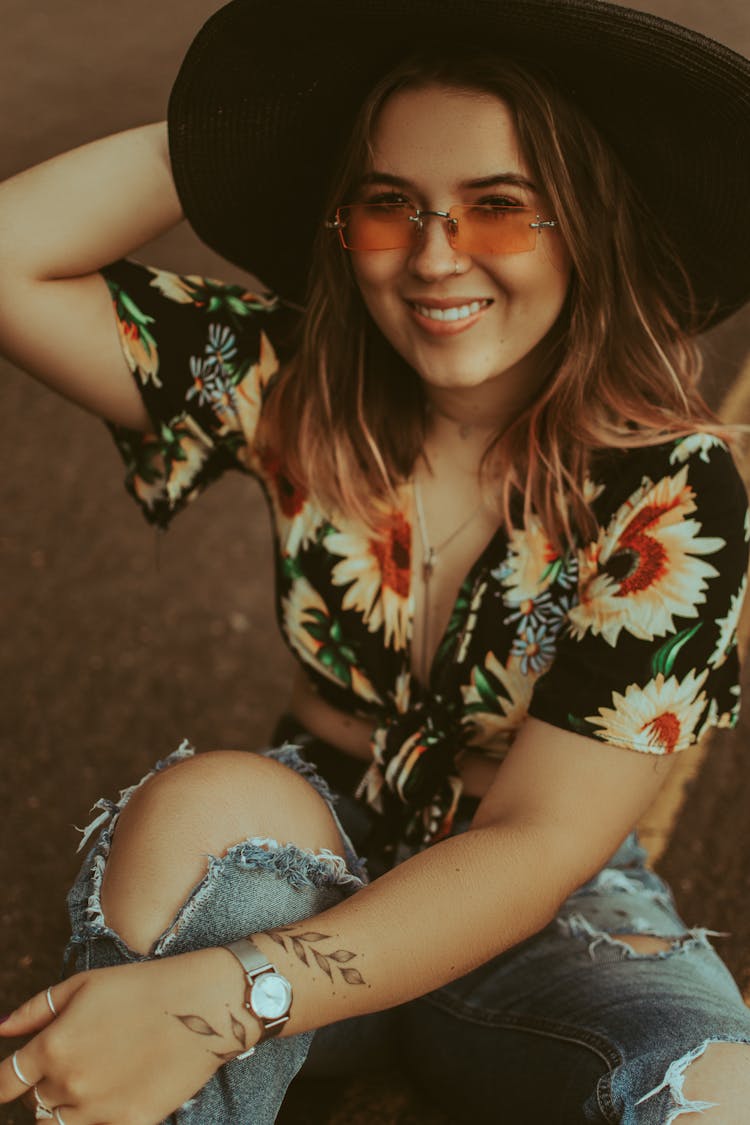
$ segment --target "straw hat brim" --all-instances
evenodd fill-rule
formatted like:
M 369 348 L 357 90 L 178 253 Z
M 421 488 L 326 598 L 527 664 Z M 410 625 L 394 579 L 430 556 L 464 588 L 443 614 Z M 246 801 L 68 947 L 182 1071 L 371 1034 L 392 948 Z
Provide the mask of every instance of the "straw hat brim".
M 285 297 L 300 301 L 304 295 L 312 246 L 333 164 L 364 96 L 382 74 L 424 42 L 480 44 L 542 68 L 588 116 L 611 145 L 680 253 L 707 324 L 716 324 L 750 297 L 750 209 L 747 202 L 750 141 L 750 63 L 724 46 L 667 20 L 596 0 L 284 0 L 234 0 L 211 17 L 192 43 L 173 87 L 169 107 L 170 149 L 176 185 L 188 220 L 205 243 Z

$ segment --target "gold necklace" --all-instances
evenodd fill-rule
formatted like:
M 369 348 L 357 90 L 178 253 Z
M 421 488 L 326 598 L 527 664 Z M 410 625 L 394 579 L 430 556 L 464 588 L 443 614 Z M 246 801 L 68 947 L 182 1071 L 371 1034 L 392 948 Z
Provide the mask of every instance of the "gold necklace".
M 428 686 L 427 676 L 428 672 L 427 661 L 430 615 L 429 584 L 440 555 L 448 545 L 452 542 L 472 523 L 483 507 L 482 501 L 440 544 L 430 545 L 420 485 L 415 475 L 413 479 L 413 489 L 418 528 L 422 547 L 423 558 L 422 562 L 423 608 L 423 624 L 420 669 L 420 678 L 424 686 Z

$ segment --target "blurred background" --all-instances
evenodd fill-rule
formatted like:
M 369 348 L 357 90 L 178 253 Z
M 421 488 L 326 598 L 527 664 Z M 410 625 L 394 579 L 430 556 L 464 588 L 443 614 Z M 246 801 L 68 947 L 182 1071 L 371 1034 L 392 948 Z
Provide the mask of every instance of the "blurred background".
M 0 549 L 4 639 L 0 651 L 0 864 L 0 1012 L 56 978 L 66 934 L 63 896 L 76 868 L 77 826 L 86 825 L 92 803 L 134 781 L 187 736 L 198 748 L 263 746 L 285 700 L 290 661 L 278 638 L 273 617 L 268 522 L 260 492 L 249 479 L 229 477 L 183 514 L 166 537 L 148 528 L 126 496 L 114 447 L 104 428 L 0 360 L 0 445 L 6 467 L 0 478 Z M 132 0 L 127 5 L 89 0 L 3 0 L 0 51 L 3 139 L 0 149 L 0 178 L 91 138 L 164 117 L 168 92 L 179 61 L 197 28 L 221 4 L 206 0 Z M 685 901 L 708 894 L 686 863 L 697 841 L 707 887 L 717 882 L 713 868 L 733 861 L 737 874 L 701 924 L 742 933 L 735 899 L 748 889 L 746 845 L 741 835 L 732 836 L 709 863 L 706 832 L 690 831 L 690 822 L 664 862 Z M 750 12 L 746 0 L 650 0 L 632 6 L 671 17 L 750 55 Z M 706 340 L 708 395 L 717 405 L 734 385 L 733 411 L 750 420 L 749 372 L 740 386 L 736 378 L 750 344 L 750 315 L 745 311 Z M 204 248 L 184 226 L 137 255 L 153 264 L 231 279 L 240 275 Z M 729 817 L 741 791 L 731 765 L 741 759 L 730 747 L 723 754 L 714 806 L 685 816 Z M 23 1120 L 17 1110 L 0 1108 L 0 1121 Z M 744 943 L 750 934 L 750 917 L 744 916 Z

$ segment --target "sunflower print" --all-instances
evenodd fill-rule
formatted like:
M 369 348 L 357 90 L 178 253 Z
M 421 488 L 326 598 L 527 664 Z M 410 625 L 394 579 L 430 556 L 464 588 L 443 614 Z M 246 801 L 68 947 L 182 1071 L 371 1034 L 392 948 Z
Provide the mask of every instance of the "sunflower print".
M 507 749 L 527 714 L 535 680 L 524 671 L 521 661 L 511 655 L 507 665 L 502 664 L 491 650 L 481 666 L 476 666 L 472 669 L 470 682 L 461 688 L 465 715 L 472 725 L 471 744 L 482 746 L 488 749 Z
M 401 651 L 406 647 L 412 604 L 410 596 L 411 578 L 411 526 L 404 514 L 397 513 L 379 537 L 363 528 L 332 534 L 324 540 L 327 551 L 336 556 L 342 556 L 342 560 L 333 567 L 330 579 L 335 586 L 348 586 L 342 605 L 357 611 L 370 632 L 382 631 L 385 645 Z
M 614 648 L 623 629 L 642 639 L 649 641 L 673 631 L 675 617 L 698 617 L 698 607 L 705 603 L 708 580 L 717 575 L 717 569 L 702 557 L 715 554 L 725 546 L 725 539 L 715 536 L 701 536 L 701 523 L 690 516 L 696 511 L 695 495 L 687 480 L 687 466 L 674 476 L 666 476 L 655 483 L 647 479 L 614 515 L 607 529 L 579 555 L 579 602 L 568 615 L 575 634 L 580 637 L 588 630 L 601 635 Z

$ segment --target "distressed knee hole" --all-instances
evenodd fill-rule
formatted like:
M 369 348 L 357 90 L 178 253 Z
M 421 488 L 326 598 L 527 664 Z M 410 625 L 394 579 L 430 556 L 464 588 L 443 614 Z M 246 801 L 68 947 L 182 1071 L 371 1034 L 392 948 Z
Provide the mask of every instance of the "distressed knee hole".
M 193 888 L 205 875 L 209 856 L 223 856 L 237 844 L 250 839 L 266 839 L 268 848 L 279 848 L 287 844 L 315 853 L 343 854 L 343 842 L 329 808 L 318 792 L 292 769 L 263 757 L 228 751 L 217 751 L 189 758 L 150 778 L 133 796 L 118 821 L 102 884 L 102 908 L 108 924 L 136 951 L 146 953 Z
M 647 954 L 670 951 L 673 946 L 674 939 L 668 939 L 650 935 L 649 934 L 614 934 L 610 936 L 612 940 L 626 945 L 636 953 Z
M 648 1101 L 664 1090 L 669 1091 L 671 1105 L 664 1125 L 669 1125 L 682 1115 L 699 1114 L 701 1122 L 714 1122 L 718 1125 L 728 1125 L 745 1121 L 750 1095 L 750 1044 L 706 1039 L 703 1043 L 669 1065 L 661 1083 L 638 1101 L 637 1106 Z
M 701 928 L 694 928 L 675 935 L 663 935 L 646 932 L 645 930 L 628 933 L 613 933 L 597 928 L 583 915 L 576 913 L 559 920 L 559 926 L 572 938 L 584 941 L 587 945 L 589 955 L 593 960 L 614 961 L 635 958 L 662 958 L 682 955 L 701 946 L 708 947 L 708 936 L 717 933 Z

